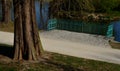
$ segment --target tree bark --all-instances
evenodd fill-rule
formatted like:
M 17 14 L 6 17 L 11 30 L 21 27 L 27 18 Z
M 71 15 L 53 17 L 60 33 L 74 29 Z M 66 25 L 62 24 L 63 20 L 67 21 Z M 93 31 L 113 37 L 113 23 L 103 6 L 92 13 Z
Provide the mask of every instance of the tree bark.
M 14 56 L 14 60 L 24 60 L 22 59 L 29 60 L 35 60 L 33 61 L 39 60 L 39 59 L 41 56 L 42 51 L 43 51 L 41 42 L 40 40 L 38 31 L 36 21 L 35 13 L 35 9 L 34 0 L 13 0 L 14 5 L 14 9 L 15 25 L 15 29 L 14 33 L 15 37 L 14 38 L 14 49 L 15 51 Z
M 1 0 L 2 6 L 2 22 L 7 23 L 9 23 L 11 20 L 10 9 L 11 5 L 11 1 L 9 0 Z

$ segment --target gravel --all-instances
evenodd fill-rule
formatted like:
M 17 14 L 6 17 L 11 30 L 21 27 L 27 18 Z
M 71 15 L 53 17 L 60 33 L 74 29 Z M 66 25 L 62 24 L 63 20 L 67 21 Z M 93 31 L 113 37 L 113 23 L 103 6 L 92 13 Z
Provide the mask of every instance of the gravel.
M 49 31 L 45 31 L 41 32 L 41 36 L 44 36 L 46 38 L 55 39 L 59 40 L 57 39 L 65 41 L 63 40 L 65 40 L 73 42 L 80 43 L 87 45 L 87 44 L 95 46 L 98 46 L 102 48 L 111 48 L 111 47 L 108 42 L 111 38 L 108 38 L 104 36 L 98 35 L 89 34 L 81 33 L 72 32 L 68 31 L 60 30 L 53 30 Z

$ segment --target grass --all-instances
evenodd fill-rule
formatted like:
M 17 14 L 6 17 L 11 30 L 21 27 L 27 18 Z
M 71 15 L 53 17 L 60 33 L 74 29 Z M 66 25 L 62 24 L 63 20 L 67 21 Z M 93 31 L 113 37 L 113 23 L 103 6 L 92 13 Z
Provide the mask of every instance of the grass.
M 18 62 L 11 62 L 6 64 L 2 63 L 4 62 L 0 63 L 0 71 L 120 71 L 120 65 L 114 64 L 103 62 L 91 60 L 79 58 L 70 56 L 63 55 L 55 53 L 47 52 L 46 51 L 43 55 L 42 59 L 45 59 L 37 63 L 32 63 L 22 62 L 24 63 Z M 1 46 L 0 44 L 0 51 L 4 49 L 1 48 L 6 48 L 6 51 L 5 49 L 4 52 L 8 51 L 6 52 L 10 52 L 7 49 L 10 48 L 12 49 L 12 46 L 10 46 L 2 44 Z
M 116 65 L 104 62 L 97 61 L 85 59 L 78 58 L 69 56 L 64 56 L 57 54 L 59 55 L 53 54 L 54 58 L 52 59 L 60 62 L 63 63 L 64 63 L 64 64 L 69 66 L 70 65 L 74 67 L 75 68 L 79 68 L 84 70 L 85 71 L 120 71 L 120 70 L 119 66 L 120 68 L 119 64 L 118 66 Z
M 0 23 L 0 31 L 13 32 L 14 30 L 14 26 L 13 22 L 8 23 L 10 24 Z
M 0 71 L 16 71 L 17 69 L 15 67 L 3 65 L 4 64 L 0 64 Z

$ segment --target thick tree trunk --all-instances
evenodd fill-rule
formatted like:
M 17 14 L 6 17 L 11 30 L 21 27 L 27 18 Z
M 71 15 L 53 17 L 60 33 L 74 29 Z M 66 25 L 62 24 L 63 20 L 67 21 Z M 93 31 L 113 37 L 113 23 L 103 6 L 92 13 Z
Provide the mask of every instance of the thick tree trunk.
M 2 22 L 9 23 L 11 21 L 10 10 L 11 5 L 10 0 L 1 0 L 2 4 Z
M 40 40 L 38 31 L 35 17 L 35 9 L 34 0 L 13 0 L 14 4 L 14 11 L 15 15 L 14 13 L 15 19 L 15 27 L 14 36 L 15 34 L 14 41 L 14 50 L 15 48 L 14 60 L 20 60 L 24 59 L 29 60 L 37 60 L 39 59 L 41 55 L 42 49 L 41 41 Z

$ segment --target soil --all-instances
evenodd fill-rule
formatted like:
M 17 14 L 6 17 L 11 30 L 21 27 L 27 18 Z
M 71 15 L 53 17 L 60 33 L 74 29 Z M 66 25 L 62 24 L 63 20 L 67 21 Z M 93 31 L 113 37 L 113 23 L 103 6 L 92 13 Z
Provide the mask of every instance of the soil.
M 0 63 L 7 64 L 12 62 L 12 59 L 6 56 L 0 55 Z

